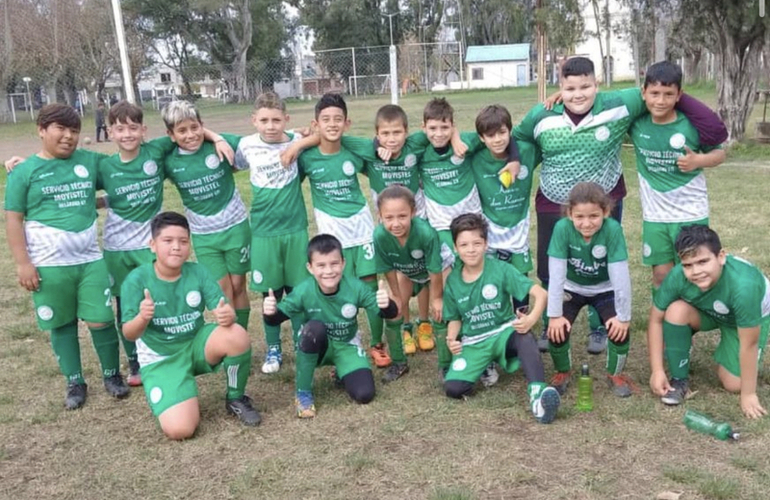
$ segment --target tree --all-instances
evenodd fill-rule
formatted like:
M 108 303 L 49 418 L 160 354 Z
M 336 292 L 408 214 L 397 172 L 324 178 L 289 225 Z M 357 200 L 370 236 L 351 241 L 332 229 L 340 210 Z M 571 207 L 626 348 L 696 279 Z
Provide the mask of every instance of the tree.
M 464 34 L 467 45 L 483 45 L 517 43 L 533 39 L 533 32 L 534 0 L 458 0 L 462 11 Z

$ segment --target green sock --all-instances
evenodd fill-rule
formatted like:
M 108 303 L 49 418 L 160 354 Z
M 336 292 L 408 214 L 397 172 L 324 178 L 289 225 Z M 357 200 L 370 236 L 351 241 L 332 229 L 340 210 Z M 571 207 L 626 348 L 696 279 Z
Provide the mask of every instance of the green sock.
M 679 325 L 670 323 L 664 320 L 663 325 L 663 338 L 665 346 L 664 354 L 668 365 L 670 374 L 672 378 L 681 379 L 687 379 L 689 375 L 689 365 L 692 343 L 693 329 L 688 325 Z
M 630 339 L 628 336 L 624 343 L 616 343 L 610 340 L 608 344 L 606 366 L 607 373 L 612 376 L 620 375 L 623 371 L 627 359 L 630 346 Z
M 89 328 L 95 349 L 101 365 L 103 378 L 109 377 L 119 373 L 120 362 L 119 361 L 119 342 L 116 328 L 114 323 L 110 323 L 103 327 L 97 328 Z
M 382 342 L 383 332 L 383 318 L 377 313 L 371 313 L 367 310 L 367 316 L 371 334 L 371 346 L 373 347 Z M 378 287 L 378 283 L 376 279 L 362 282 L 376 294 Z
M 281 340 L 280 336 L 281 332 L 281 325 L 268 325 L 267 323 L 263 323 L 263 327 L 264 329 L 266 346 L 269 348 L 272 347 L 276 347 L 281 351 Z
M 542 392 L 548 385 L 544 382 L 530 382 L 527 387 L 529 397 L 529 401 L 531 405 L 539 397 Z
M 296 378 L 295 382 L 297 391 L 312 391 L 314 371 L 318 363 L 318 353 L 307 353 L 297 349 L 295 362 L 296 366 Z
M 84 383 L 79 346 L 77 321 L 51 330 L 51 344 L 61 371 L 67 380 L 67 383 L 75 383 L 80 384 Z
M 407 332 L 411 335 L 413 332 L 413 324 L 410 322 L 404 322 L 402 325 L 402 331 L 406 331 Z
M 236 323 L 243 327 L 244 329 L 248 331 L 248 326 L 250 314 L 250 308 L 245 308 L 241 309 L 235 309 L 236 315 Z
M 296 353 L 298 350 L 297 343 L 299 339 L 299 334 L 301 330 L 303 323 L 302 318 L 298 317 L 294 317 L 290 321 L 292 329 L 292 337 L 294 349 Z
M 447 324 L 443 322 L 439 323 L 431 321 L 436 342 L 438 365 L 441 369 L 449 368 L 451 363 L 452 355 L 447 345 Z
M 549 342 L 549 351 L 555 368 L 557 372 L 567 372 L 571 370 L 571 347 L 569 339 L 565 343 L 557 347 Z
M 403 348 L 403 340 L 401 330 L 403 323 L 403 319 L 397 320 L 384 320 L 384 332 L 388 343 L 389 353 L 393 363 L 406 363 L 406 357 Z
M 230 400 L 240 398 L 244 395 L 247 382 L 250 374 L 252 349 L 250 348 L 243 353 L 235 356 L 226 356 L 223 361 L 224 370 L 227 376 L 227 390 L 226 399 Z
M 589 331 L 606 330 L 605 326 L 601 323 L 601 318 L 598 313 L 593 306 L 588 305 L 587 310 L 589 326 Z
M 120 339 L 129 362 L 136 362 L 137 360 L 136 343 L 125 338 L 121 331 L 122 327 L 118 328 Z

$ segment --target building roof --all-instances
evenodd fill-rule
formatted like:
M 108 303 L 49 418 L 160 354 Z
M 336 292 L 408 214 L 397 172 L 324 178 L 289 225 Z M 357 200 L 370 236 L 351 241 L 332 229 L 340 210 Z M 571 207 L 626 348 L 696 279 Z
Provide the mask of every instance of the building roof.
M 474 46 L 469 46 L 467 50 L 465 61 L 467 63 L 473 63 L 499 61 L 529 60 L 530 50 L 530 44 L 525 43 L 519 44 L 496 45 Z

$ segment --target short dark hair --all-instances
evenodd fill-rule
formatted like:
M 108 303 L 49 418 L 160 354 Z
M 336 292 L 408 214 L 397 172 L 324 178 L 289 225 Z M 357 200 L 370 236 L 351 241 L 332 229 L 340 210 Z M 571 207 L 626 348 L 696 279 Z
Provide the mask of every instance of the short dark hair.
M 153 239 L 157 237 L 160 232 L 166 227 L 175 226 L 183 227 L 189 234 L 190 230 L 188 221 L 186 217 L 178 212 L 166 211 L 157 214 L 151 221 L 151 234 Z
M 561 77 L 564 78 L 572 76 L 595 76 L 595 70 L 593 62 L 588 58 L 580 56 L 574 56 L 566 60 L 561 67 Z
M 406 130 L 408 127 L 408 118 L 404 110 L 400 106 L 392 104 L 382 106 L 378 110 L 375 119 L 375 128 L 378 129 L 381 122 L 400 122 Z
M 463 214 L 453 219 L 450 225 L 450 231 L 452 236 L 453 242 L 456 242 L 460 233 L 468 231 L 477 231 L 486 242 L 488 238 L 488 230 L 489 226 L 485 218 L 481 214 L 467 213 L 468 214 Z
M 113 125 L 120 123 L 127 124 L 129 120 L 134 123 L 143 124 L 143 112 L 142 108 L 125 100 L 122 100 L 111 107 L 108 114 L 108 124 Z
M 315 107 L 315 118 L 317 119 L 321 112 L 322 111 L 327 108 L 334 107 L 341 109 L 346 119 L 348 114 L 348 113 L 345 101 L 341 94 L 335 93 L 326 93 L 320 98 Z
M 484 107 L 479 113 L 476 118 L 475 124 L 477 133 L 482 136 L 495 133 L 500 130 L 503 126 L 507 127 L 509 131 L 512 131 L 512 119 L 508 110 L 503 106 L 494 104 Z
M 270 91 L 258 95 L 255 101 L 255 111 L 265 108 L 266 109 L 276 109 L 286 113 L 286 106 L 284 102 L 277 93 Z
M 328 234 L 318 234 L 309 241 L 307 249 L 307 253 L 308 263 L 312 263 L 312 256 L 317 253 L 323 255 L 328 255 L 338 250 L 344 261 L 344 256 L 342 250 L 342 246 L 340 242 L 335 236 Z
M 384 189 L 377 197 L 377 206 L 378 210 L 381 209 L 383 203 L 388 200 L 401 199 L 407 202 L 413 211 L 416 209 L 416 203 L 414 195 L 408 188 L 401 184 L 392 184 Z
M 453 124 L 453 108 L 444 97 L 440 98 L 433 98 L 425 106 L 423 114 L 423 121 L 425 124 L 429 120 L 447 121 Z
M 680 66 L 668 61 L 663 61 L 652 64 L 646 71 L 644 83 L 644 88 L 652 84 L 658 84 L 666 86 L 675 86 L 679 89 L 681 89 L 682 79 L 682 70 Z
M 579 182 L 573 187 L 568 196 L 567 203 L 567 210 L 570 210 L 579 204 L 587 203 L 596 205 L 606 212 L 611 211 L 613 207 L 613 200 L 603 189 L 599 184 L 592 182 Z
M 54 103 L 43 106 L 40 110 L 37 118 L 36 123 L 39 128 L 46 129 L 51 125 L 55 123 L 74 130 L 80 131 L 81 127 L 81 120 L 79 115 L 75 109 L 71 106 L 59 103 Z
M 722 249 L 721 241 L 716 232 L 706 225 L 693 224 L 693 225 L 682 226 L 674 244 L 675 250 L 680 259 L 691 256 L 696 253 L 700 247 L 705 247 L 714 254 L 718 255 Z

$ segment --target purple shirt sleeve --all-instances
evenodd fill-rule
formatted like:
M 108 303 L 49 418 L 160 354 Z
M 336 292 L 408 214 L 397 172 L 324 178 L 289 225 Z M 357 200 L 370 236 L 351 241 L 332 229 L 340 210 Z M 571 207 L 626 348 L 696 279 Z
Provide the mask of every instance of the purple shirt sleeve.
M 718 115 L 702 102 L 692 97 L 687 94 L 683 93 L 675 107 L 686 116 L 694 127 L 698 130 L 699 134 L 700 143 L 704 145 L 711 146 L 719 145 L 726 141 L 728 137 L 728 133 L 725 125 Z

